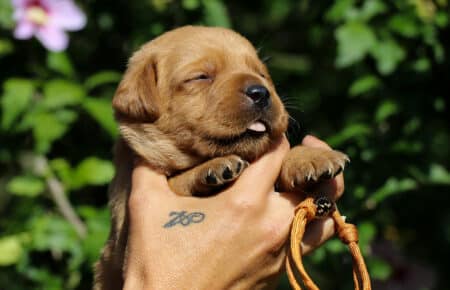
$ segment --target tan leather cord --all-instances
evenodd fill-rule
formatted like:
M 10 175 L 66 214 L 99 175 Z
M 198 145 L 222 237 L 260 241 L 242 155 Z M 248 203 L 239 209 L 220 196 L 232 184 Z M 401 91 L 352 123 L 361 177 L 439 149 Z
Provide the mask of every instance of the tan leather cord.
M 336 231 L 338 236 L 342 242 L 348 245 L 353 259 L 353 277 L 355 290 L 371 290 L 371 284 L 369 275 L 365 263 L 358 245 L 358 235 L 356 226 L 350 223 L 346 223 L 336 207 L 326 198 L 322 197 L 316 200 L 312 197 L 308 197 L 297 206 L 291 230 L 290 241 L 290 251 L 285 261 L 288 278 L 291 285 L 294 290 L 302 290 L 294 271 L 296 271 L 300 277 L 303 285 L 309 290 L 319 290 L 318 286 L 314 283 L 307 273 L 303 265 L 302 259 L 301 244 L 305 231 L 307 223 L 318 217 L 322 217 L 330 213 L 335 223 Z M 293 261 L 295 269 L 291 266 Z

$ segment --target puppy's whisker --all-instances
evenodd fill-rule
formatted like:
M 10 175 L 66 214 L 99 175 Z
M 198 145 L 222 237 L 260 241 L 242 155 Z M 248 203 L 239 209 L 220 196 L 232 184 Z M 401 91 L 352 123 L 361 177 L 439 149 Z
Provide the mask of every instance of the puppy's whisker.
M 265 56 L 261 58 L 261 61 L 266 64 L 270 62 L 268 61 L 270 61 L 274 58 L 271 56 Z
M 298 121 L 292 117 L 293 116 L 288 115 L 289 120 L 288 127 L 286 134 L 289 140 L 290 140 L 293 142 L 300 142 L 298 141 L 302 139 L 302 129 Z

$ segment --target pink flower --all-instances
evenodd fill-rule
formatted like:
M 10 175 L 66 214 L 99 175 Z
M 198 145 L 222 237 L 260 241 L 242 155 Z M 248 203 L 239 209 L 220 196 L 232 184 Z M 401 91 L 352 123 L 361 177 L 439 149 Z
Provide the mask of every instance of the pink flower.
M 14 14 L 14 18 L 17 23 L 14 33 L 14 37 L 18 39 L 29 39 L 34 35 L 48 50 L 55 51 L 61 51 L 67 48 L 69 40 L 68 36 L 65 31 L 74 31 L 82 29 L 86 23 L 86 18 L 82 11 L 78 8 L 72 0 L 11 0 L 15 9 Z

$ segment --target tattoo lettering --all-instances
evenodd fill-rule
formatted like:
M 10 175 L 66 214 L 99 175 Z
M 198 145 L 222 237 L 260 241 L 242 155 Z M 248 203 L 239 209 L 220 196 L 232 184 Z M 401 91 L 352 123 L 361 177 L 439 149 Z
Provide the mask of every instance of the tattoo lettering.
M 202 222 L 205 218 L 205 214 L 200 212 L 197 212 L 187 213 L 187 211 L 173 211 L 175 212 L 170 212 L 169 217 L 173 218 L 162 227 L 167 228 L 173 227 L 179 224 L 186 227 L 193 223 L 198 223 Z

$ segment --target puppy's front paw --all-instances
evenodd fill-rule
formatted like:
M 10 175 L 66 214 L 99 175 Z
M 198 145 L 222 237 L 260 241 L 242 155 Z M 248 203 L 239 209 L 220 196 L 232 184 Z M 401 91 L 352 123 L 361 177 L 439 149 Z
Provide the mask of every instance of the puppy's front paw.
M 211 186 L 221 186 L 230 182 L 234 181 L 243 171 L 248 165 L 248 162 L 235 155 L 231 155 L 229 156 L 216 158 L 206 163 L 201 173 L 200 172 L 201 179 L 204 185 Z
M 321 179 L 327 179 L 332 178 L 338 174 L 344 169 L 346 162 L 349 162 L 349 158 L 344 154 L 338 151 L 326 149 L 301 146 L 297 146 L 292 149 L 285 158 L 280 174 L 278 184 L 281 191 L 297 191 L 303 189 L 306 184 L 319 181 Z

